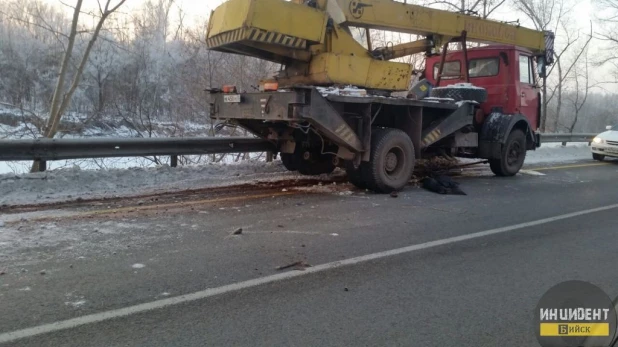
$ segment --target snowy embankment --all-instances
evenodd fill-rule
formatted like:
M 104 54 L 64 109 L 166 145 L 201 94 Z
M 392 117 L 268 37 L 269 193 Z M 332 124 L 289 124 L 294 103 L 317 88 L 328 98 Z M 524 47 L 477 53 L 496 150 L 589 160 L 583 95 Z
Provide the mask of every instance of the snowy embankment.
M 306 178 L 295 173 L 287 172 L 278 160 L 271 163 L 260 161 L 245 161 L 234 164 L 210 164 L 199 166 L 183 166 L 176 168 L 165 166 L 141 168 L 90 170 L 80 169 L 77 165 L 72 168 L 29 174 L 8 174 L 0 175 L 0 205 L 35 204 L 70 200 L 140 195 L 161 192 L 227 186 L 264 181 L 274 181 L 287 179 Z M 564 147 L 559 144 L 547 144 L 536 150 L 527 153 L 526 165 L 537 165 L 543 163 L 557 163 L 591 159 L 590 148 L 585 144 L 570 144 Z
M 591 150 L 587 143 L 569 143 L 565 146 L 562 146 L 561 143 L 548 143 L 543 145 L 534 151 L 528 151 L 526 157 L 525 165 L 529 165 L 543 163 L 547 163 L 566 162 L 592 159 Z
M 134 196 L 155 193 L 208 187 L 227 186 L 260 181 L 267 181 L 296 178 L 298 174 L 287 172 L 278 160 L 271 163 L 255 161 L 244 161 L 236 164 L 208 164 L 200 166 L 181 166 L 174 168 L 167 166 L 121 169 L 91 170 L 83 170 L 76 166 L 72 168 L 37 173 L 0 175 L 0 205 L 11 205 L 43 203 L 80 199 L 87 199 L 107 197 Z

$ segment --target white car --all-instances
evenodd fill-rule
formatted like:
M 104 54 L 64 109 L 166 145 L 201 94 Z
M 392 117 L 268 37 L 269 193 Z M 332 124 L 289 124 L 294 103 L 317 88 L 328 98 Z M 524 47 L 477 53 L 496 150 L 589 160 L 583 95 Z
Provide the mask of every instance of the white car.
M 607 156 L 610 157 L 614 157 L 618 158 L 618 125 L 612 126 L 607 126 L 606 129 L 608 130 L 596 136 L 593 140 L 591 148 L 592 152 L 593 159 L 601 161 Z

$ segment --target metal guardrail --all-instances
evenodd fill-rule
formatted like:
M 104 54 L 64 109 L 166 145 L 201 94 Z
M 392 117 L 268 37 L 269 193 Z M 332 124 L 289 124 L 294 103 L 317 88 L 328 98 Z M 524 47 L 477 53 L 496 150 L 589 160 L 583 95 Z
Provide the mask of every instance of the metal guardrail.
M 586 142 L 591 143 L 594 137 L 599 134 L 593 133 L 546 133 L 541 135 L 541 144 L 545 142 L 546 143 L 556 143 L 560 142 L 564 144 L 568 142 Z
M 171 156 L 171 166 L 177 166 L 177 155 L 198 155 L 220 153 L 271 152 L 276 149 L 270 142 L 256 138 L 229 137 L 225 138 L 203 138 L 137 138 L 51 139 L 43 138 L 31 140 L 0 140 L 0 161 L 40 160 L 44 171 L 46 161 L 55 160 L 91 158 L 150 156 Z
M 256 138 L 231 137 L 227 138 L 211 138 L 200 137 L 196 138 L 109 138 L 51 139 L 43 138 L 31 140 L 0 140 L 0 161 L 37 160 L 41 161 L 41 169 L 45 170 L 45 161 L 54 160 L 117 157 L 164 156 L 171 156 L 170 166 L 177 166 L 177 159 L 179 155 L 198 155 L 218 153 L 234 153 L 267 152 L 272 160 L 272 154 L 276 149 L 270 142 Z M 591 142 L 596 134 L 547 134 L 541 134 L 541 143 L 558 142 L 565 144 L 569 142 Z

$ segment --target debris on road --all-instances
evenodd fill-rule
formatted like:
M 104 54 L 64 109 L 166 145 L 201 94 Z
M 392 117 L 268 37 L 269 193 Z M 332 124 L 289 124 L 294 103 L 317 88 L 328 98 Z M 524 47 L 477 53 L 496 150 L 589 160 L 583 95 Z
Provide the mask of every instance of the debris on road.
M 348 292 L 350 290 L 346 287 L 345 286 L 344 291 Z
M 437 156 L 432 158 L 426 159 L 417 159 L 415 166 L 414 173 L 416 177 L 423 177 L 440 172 L 446 172 L 458 166 L 459 162 L 457 158 L 441 156 Z
M 398 196 L 398 192 L 396 191 L 394 191 L 390 193 L 390 196 L 393 198 L 397 198 Z
M 303 270 L 308 267 L 311 267 L 311 265 L 303 261 L 298 261 L 290 264 L 277 267 L 276 270 L 282 270 L 291 268 L 295 268 L 297 270 Z
M 4 270 L 0 270 L 0 276 L 3 275 L 7 274 L 6 273 Z
M 243 231 L 243 229 L 241 228 L 236 229 L 233 233 L 233 235 L 241 235 Z
M 145 267 L 145 265 L 144 264 L 136 263 L 137 264 L 133 264 L 132 267 L 132 268 L 136 269 L 140 269 Z
M 439 175 L 434 177 L 430 176 L 425 178 L 422 180 L 423 188 L 430 191 L 441 194 L 465 195 L 467 194 L 459 188 L 459 184 L 453 180 L 448 176 L 443 175 Z
M 46 274 L 46 270 L 41 270 L 40 273 L 41 275 L 45 275 Z
M 69 302 L 65 302 L 65 305 L 70 306 L 74 308 L 79 308 L 85 304 L 87 302 L 84 300 L 77 300 L 79 301 Z
M 286 265 L 280 266 L 275 269 L 279 270 L 282 270 L 297 266 L 298 266 L 303 263 L 301 262 L 303 261 L 299 261 Z

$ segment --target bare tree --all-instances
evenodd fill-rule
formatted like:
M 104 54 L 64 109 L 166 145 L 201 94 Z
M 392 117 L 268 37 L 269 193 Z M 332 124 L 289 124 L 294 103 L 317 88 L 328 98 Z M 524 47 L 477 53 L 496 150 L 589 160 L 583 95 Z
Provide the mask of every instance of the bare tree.
M 583 72 L 579 68 L 574 74 L 574 91 L 572 96 L 568 98 L 572 105 L 574 114 L 571 123 L 568 127 L 569 133 L 573 133 L 578 121 L 582 109 L 585 105 L 591 88 L 590 83 L 589 72 L 588 47 L 584 47 L 584 51 Z M 581 84 L 583 79 L 583 85 Z
M 67 77 L 70 63 L 73 57 L 73 50 L 78 32 L 78 24 L 83 0 L 77 0 L 73 13 L 70 32 L 67 39 L 67 43 L 53 96 L 48 119 L 43 135 L 48 138 L 53 138 L 57 132 L 60 121 L 71 101 L 73 95 L 79 83 L 89 56 L 92 49 L 107 18 L 119 8 L 127 0 L 120 0 L 115 6 L 111 6 L 111 0 L 106 0 L 104 7 L 98 2 L 100 16 L 78 66 L 68 90 L 65 89 L 65 81 Z M 35 161 L 32 166 L 31 171 L 34 172 L 39 171 L 39 162 Z
M 614 72 L 614 80 L 618 80 L 618 57 L 615 53 L 616 49 L 618 49 L 618 0 L 594 0 L 593 2 L 596 6 L 596 20 L 598 24 L 599 30 L 596 34 L 596 38 L 602 42 L 605 46 L 599 57 L 595 61 L 596 66 L 605 66 L 612 67 Z

